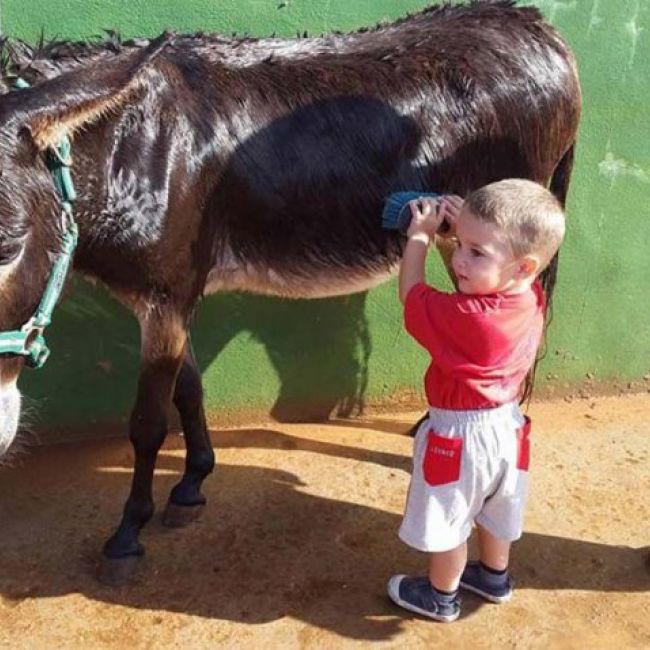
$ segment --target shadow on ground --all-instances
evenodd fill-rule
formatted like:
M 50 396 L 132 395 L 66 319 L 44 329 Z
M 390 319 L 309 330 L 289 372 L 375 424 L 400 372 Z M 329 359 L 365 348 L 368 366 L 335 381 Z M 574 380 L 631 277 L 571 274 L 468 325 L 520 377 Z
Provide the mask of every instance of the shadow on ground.
M 289 616 L 348 638 L 378 640 L 391 638 L 400 628 L 405 617 L 384 597 L 384 583 L 391 573 L 421 571 L 424 557 L 407 549 L 396 537 L 400 516 L 381 509 L 317 496 L 293 473 L 251 465 L 221 464 L 205 486 L 209 504 L 200 522 L 184 530 L 164 530 L 157 516 L 142 534 L 148 554 L 134 584 L 117 589 L 104 588 L 94 578 L 101 543 L 117 521 L 128 487 L 132 467 L 130 446 L 126 440 L 96 442 L 39 449 L 19 467 L 0 471 L 0 511 L 2 554 L 0 576 L 0 595 L 5 606 L 15 606 L 27 598 L 49 598 L 79 592 L 89 599 L 140 609 L 173 612 L 256 625 Z M 528 532 L 515 549 L 513 567 L 519 589 L 636 592 L 648 589 L 647 550 L 602 544 Z M 409 457 L 306 439 L 269 429 L 221 431 L 212 436 L 218 451 L 241 447 L 271 450 L 302 450 L 326 457 L 346 458 L 387 467 L 398 482 L 385 489 L 403 488 Z M 183 468 L 180 436 L 171 436 L 159 461 L 155 489 L 159 507 Z M 482 604 L 468 595 L 464 615 L 470 615 Z M 332 472 L 323 469 L 323 480 L 332 480 Z

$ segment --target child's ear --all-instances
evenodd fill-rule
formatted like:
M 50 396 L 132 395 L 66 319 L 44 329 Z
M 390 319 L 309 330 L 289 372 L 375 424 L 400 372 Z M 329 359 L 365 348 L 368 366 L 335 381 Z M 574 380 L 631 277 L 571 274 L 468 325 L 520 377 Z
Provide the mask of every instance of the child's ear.
M 541 262 L 539 258 L 533 255 L 528 255 L 519 260 L 518 273 L 521 277 L 535 276 L 540 268 Z

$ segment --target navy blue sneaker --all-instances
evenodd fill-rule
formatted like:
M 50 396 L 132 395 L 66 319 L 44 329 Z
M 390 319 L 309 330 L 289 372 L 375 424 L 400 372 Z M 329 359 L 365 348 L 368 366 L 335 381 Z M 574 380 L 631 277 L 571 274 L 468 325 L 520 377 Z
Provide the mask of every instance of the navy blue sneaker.
M 504 603 L 511 599 L 514 585 L 508 573 L 502 574 L 495 574 L 485 570 L 479 562 L 470 562 L 466 566 L 460 580 L 460 587 L 479 595 L 488 601 L 494 603 Z
M 394 603 L 405 609 L 438 621 L 447 623 L 455 621 L 460 613 L 460 602 L 456 595 L 448 596 L 437 592 L 430 583 L 428 577 L 411 577 L 404 575 L 395 575 L 390 578 L 387 587 L 388 595 Z

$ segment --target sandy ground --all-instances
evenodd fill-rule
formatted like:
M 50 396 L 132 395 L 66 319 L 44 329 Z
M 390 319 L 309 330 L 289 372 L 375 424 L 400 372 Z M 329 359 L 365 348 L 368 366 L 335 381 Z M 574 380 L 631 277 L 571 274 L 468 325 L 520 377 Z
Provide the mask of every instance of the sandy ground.
M 133 584 L 112 590 L 94 579 L 100 547 L 118 519 L 130 480 L 132 453 L 125 439 L 35 449 L 18 467 L 0 470 L 0 648 L 203 648 L 211 646 L 246 648 L 451 647 L 470 648 L 650 648 L 650 394 L 626 397 L 533 404 L 532 489 L 525 534 L 513 551 L 512 571 L 518 588 L 511 604 L 491 606 L 468 594 L 461 618 L 452 625 L 437 624 L 399 611 L 384 595 L 385 580 L 394 572 L 421 572 L 425 558 L 401 544 L 396 535 L 408 481 L 411 439 L 403 434 L 419 413 L 368 415 L 362 419 L 315 425 L 271 425 L 212 431 L 220 467 L 205 485 L 209 504 L 200 521 L 183 530 L 167 530 L 156 517 L 142 533 L 148 554 Z M 159 459 L 154 492 L 161 509 L 182 468 L 182 437 L 171 435 Z

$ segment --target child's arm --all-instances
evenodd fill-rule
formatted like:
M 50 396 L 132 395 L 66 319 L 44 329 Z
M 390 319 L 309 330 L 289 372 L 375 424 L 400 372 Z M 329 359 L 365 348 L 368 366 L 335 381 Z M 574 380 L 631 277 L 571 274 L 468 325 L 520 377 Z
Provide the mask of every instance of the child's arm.
M 436 199 L 420 199 L 409 203 L 413 216 L 407 234 L 408 239 L 399 272 L 399 299 L 404 304 L 411 288 L 415 285 L 425 281 L 425 262 L 428 248 L 443 220 L 445 212 L 439 208 L 440 202 Z

